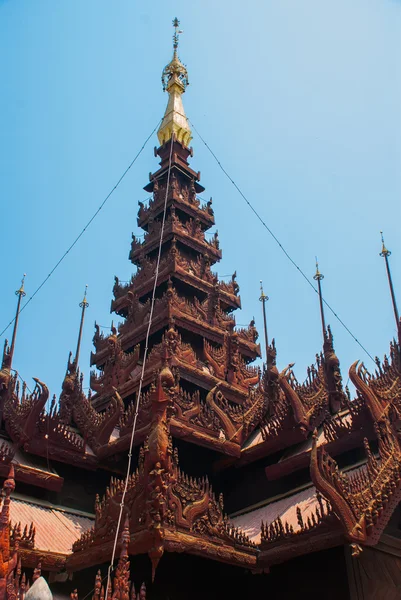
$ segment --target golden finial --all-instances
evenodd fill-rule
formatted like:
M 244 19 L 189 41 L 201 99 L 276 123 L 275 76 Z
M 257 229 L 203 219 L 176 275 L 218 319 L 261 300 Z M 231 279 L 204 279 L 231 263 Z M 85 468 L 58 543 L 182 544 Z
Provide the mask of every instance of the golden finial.
M 188 121 L 185 113 L 181 97 L 189 83 L 187 70 L 178 57 L 178 53 L 179 35 L 183 33 L 179 28 L 180 23 L 176 17 L 172 22 L 174 27 L 173 44 L 173 58 L 164 69 L 162 75 L 162 79 L 163 91 L 167 91 L 169 95 L 169 99 L 163 120 L 157 134 L 160 144 L 162 145 L 169 141 L 173 135 L 181 143 L 185 146 L 189 145 L 192 136 Z
M 315 257 L 316 265 L 316 272 L 314 276 L 313 275 L 314 280 L 319 281 L 321 281 L 323 278 L 324 280 L 324 275 L 319 271 L 319 267 L 317 259 L 317 257 Z
M 269 300 L 269 297 L 266 295 L 264 293 L 262 280 L 260 280 L 260 287 L 261 295 L 259 299 L 260 301 L 264 303 Z
M 90 305 L 89 304 L 87 301 L 87 292 L 88 284 L 87 286 L 86 284 L 85 289 L 83 300 L 79 305 L 82 308 L 86 308 Z
M 25 272 L 21 281 L 21 285 L 19 289 L 15 292 L 15 294 L 21 297 L 27 296 L 24 290 L 24 285 L 26 274 Z
M 381 257 L 387 257 L 391 255 L 391 253 L 386 247 L 384 241 L 383 231 L 380 231 L 382 244 L 382 250 L 380 254 Z

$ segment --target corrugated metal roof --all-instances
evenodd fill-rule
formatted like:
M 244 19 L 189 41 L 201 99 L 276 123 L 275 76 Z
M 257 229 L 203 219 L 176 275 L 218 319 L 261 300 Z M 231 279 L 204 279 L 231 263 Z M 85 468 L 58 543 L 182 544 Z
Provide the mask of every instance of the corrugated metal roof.
M 314 512 L 318 506 L 315 487 L 311 486 L 290 496 L 281 499 L 245 514 L 232 518 L 231 520 L 235 526 L 240 528 L 254 543 L 260 543 L 261 522 L 269 524 L 280 516 L 281 520 L 293 526 L 295 532 L 300 529 L 297 518 L 296 509 L 298 505 L 301 510 L 304 521 Z
M 81 516 L 70 512 L 58 509 L 54 507 L 48 507 L 20 499 L 12 498 L 10 505 L 10 517 L 13 525 L 17 522 L 21 522 L 22 528 L 33 523 L 36 529 L 35 542 L 35 549 L 65 554 L 71 553 L 73 542 L 79 538 L 83 532 L 92 527 L 94 520 L 88 517 Z

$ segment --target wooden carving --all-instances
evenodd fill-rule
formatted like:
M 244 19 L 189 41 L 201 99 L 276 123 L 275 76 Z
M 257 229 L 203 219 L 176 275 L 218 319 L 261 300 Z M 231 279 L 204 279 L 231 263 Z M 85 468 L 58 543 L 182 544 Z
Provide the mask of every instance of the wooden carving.
M 8 586 L 13 572 L 17 565 L 18 559 L 18 538 L 15 540 L 14 551 L 11 551 L 10 544 L 10 525 L 9 514 L 10 498 L 11 492 L 15 489 L 14 470 L 12 466 L 8 477 L 3 485 L 2 496 L 2 503 L 0 517 L 0 600 L 4 600 L 9 597 L 9 591 Z
M 15 375 L 12 381 L 5 399 L 4 408 L 4 417 L 7 431 L 13 441 L 22 446 L 28 443 L 34 435 L 41 414 L 45 406 L 49 396 L 49 392 L 47 386 L 34 377 L 36 384 L 33 392 L 28 395 L 25 381 L 21 390 Z
M 382 363 L 376 358 L 377 368 L 375 374 L 371 375 L 362 363 L 358 365 L 359 361 L 355 362 L 350 368 L 349 375 L 359 394 L 364 401 L 374 421 L 379 421 L 388 415 L 398 428 L 398 422 L 401 421 L 401 355 L 399 346 L 394 339 L 390 346 L 390 357 L 385 357 Z
M 335 461 L 331 458 L 323 447 L 317 447 L 316 433 L 314 434 L 310 469 L 311 477 L 318 490 L 328 499 L 343 526 L 344 533 L 348 540 L 359 545 L 372 545 L 376 544 L 395 507 L 401 499 L 401 451 L 399 442 L 389 422 L 384 420 L 376 425 L 379 459 L 375 457 L 371 451 L 367 440 L 365 440 L 365 448 L 367 456 L 367 465 L 357 469 L 354 473 L 346 474 L 339 470 Z
M 238 552 L 234 549 L 240 546 L 243 559 L 249 554 L 254 558 L 254 546 L 246 536 L 232 527 L 223 512 L 222 499 L 217 500 L 207 479 L 197 480 L 186 475 L 179 469 L 177 452 L 173 450 L 169 427 L 168 408 L 172 403 L 176 389 L 176 381 L 169 367 L 164 367 L 159 374 L 157 384 L 152 391 L 152 420 L 150 432 L 140 456 L 138 468 L 129 480 L 125 501 L 126 513 L 129 517 L 131 537 L 130 552 L 134 553 L 146 550 L 152 562 L 153 575 L 159 561 L 168 545 L 169 535 L 174 538 L 174 548 L 177 549 L 177 539 L 186 547 L 200 554 L 205 543 L 210 545 L 208 552 L 219 554 L 216 546 L 230 547 L 232 552 Z M 115 525 L 117 520 L 124 482 L 113 479 L 111 485 L 102 501 L 98 500 L 96 506 L 96 516 L 94 528 L 83 535 L 73 546 L 73 551 L 76 555 L 83 554 L 79 560 L 85 561 L 85 556 L 96 556 L 95 548 L 103 556 L 115 532 Z
M 216 377 L 225 380 L 230 384 L 237 385 L 245 389 L 258 383 L 260 378 L 260 370 L 256 367 L 250 367 L 246 365 L 245 361 L 241 355 L 239 348 L 238 333 L 234 331 L 225 335 L 223 346 L 217 347 L 212 345 L 205 338 L 203 350 L 204 359 L 212 374 Z
M 123 351 L 121 346 L 121 342 L 115 329 L 111 336 L 107 337 L 108 351 L 108 357 L 99 376 L 92 370 L 90 380 L 90 387 L 99 394 L 104 395 L 112 393 L 114 389 L 118 389 L 120 385 L 126 382 L 138 363 L 140 350 L 139 345 L 135 347 L 134 351 L 128 354 Z

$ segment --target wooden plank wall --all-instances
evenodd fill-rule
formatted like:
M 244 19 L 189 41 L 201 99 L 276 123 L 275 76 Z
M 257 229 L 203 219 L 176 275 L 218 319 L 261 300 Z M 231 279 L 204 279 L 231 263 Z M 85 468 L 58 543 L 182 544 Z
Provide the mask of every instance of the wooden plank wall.
M 350 548 L 346 548 L 346 558 L 350 592 L 350 600 L 401 600 L 401 540 L 395 540 L 387 536 L 383 536 L 382 541 L 374 548 L 365 548 L 359 557 L 355 558 L 351 557 Z

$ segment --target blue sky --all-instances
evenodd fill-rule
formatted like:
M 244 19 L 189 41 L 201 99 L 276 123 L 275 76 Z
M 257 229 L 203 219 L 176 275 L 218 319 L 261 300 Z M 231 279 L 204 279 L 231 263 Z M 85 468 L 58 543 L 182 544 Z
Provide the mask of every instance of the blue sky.
M 401 3 L 393 0 L 309 0 L 253 1 L 249 6 L 240 1 L 165 2 L 137 3 L 132 1 L 78 0 L 0 0 L 0 180 L 2 205 L 0 331 L 15 314 L 15 292 L 25 271 L 28 299 L 98 207 L 163 114 L 167 100 L 160 83 L 161 70 L 171 57 L 172 17 L 181 19 L 180 57 L 189 69 L 190 85 L 184 97 L 185 111 L 216 155 L 300 267 L 312 278 L 316 253 L 319 257 L 325 298 L 373 356 L 385 354 L 395 327 L 380 249 L 379 229 L 384 230 L 391 257 L 396 292 L 400 300 L 401 132 Z M 108 326 L 112 317 L 109 313 L 114 274 L 127 281 L 134 269 L 128 260 L 131 232 L 136 232 L 137 201 L 148 197 L 142 188 L 158 164 L 153 155 L 156 135 L 78 244 L 22 314 L 14 364 L 30 386 L 33 375 L 48 383 L 52 393 L 59 393 L 69 349 L 75 349 L 80 313 L 78 306 L 87 283 L 89 303 L 80 363 L 88 385 L 94 320 Z M 243 309 L 237 312 L 237 323 L 246 325 L 254 315 L 262 334 L 259 280 L 263 279 L 268 301 L 269 336 L 276 338 L 279 368 L 293 361 L 300 381 L 322 345 L 317 297 L 257 220 L 194 133 L 192 168 L 201 171 L 206 200 L 212 196 L 223 255 L 219 274 L 238 273 Z M 326 313 L 326 320 L 331 323 L 345 381 L 350 364 L 356 359 L 370 360 L 331 314 Z

